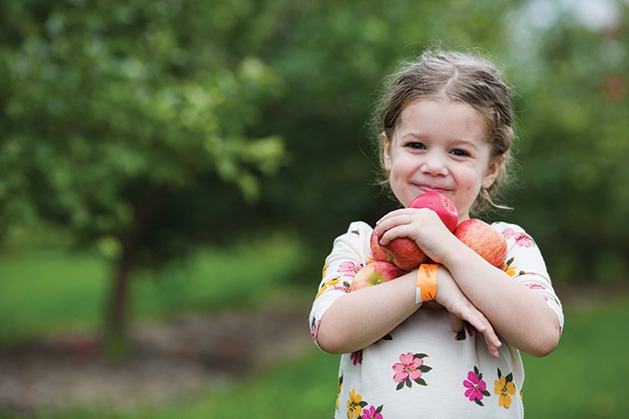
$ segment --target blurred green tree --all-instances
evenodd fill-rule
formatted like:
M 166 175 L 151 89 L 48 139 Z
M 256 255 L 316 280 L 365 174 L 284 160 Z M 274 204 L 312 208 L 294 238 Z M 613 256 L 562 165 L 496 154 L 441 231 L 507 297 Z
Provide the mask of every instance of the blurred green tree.
M 196 2 L 183 0 L 63 1 L 11 0 L 0 3 L 0 131 L 0 226 L 5 230 L 24 219 L 39 217 L 69 228 L 79 247 L 95 245 L 116 261 L 118 284 L 111 295 L 109 330 L 124 329 L 127 281 L 132 267 L 159 266 L 203 241 L 218 241 L 269 228 L 291 229 L 314 250 L 303 257 L 317 266 L 329 250 L 330 239 L 344 230 L 351 219 L 373 222 L 396 205 L 373 184 L 376 165 L 365 123 L 382 77 L 392 71 L 397 63 L 438 40 L 450 48 L 475 48 L 498 57 L 515 88 L 520 140 L 517 159 L 523 169 L 506 201 L 517 210 L 506 219 L 521 223 L 539 242 L 553 272 L 562 279 L 601 279 L 626 273 L 629 244 L 626 215 L 629 211 L 627 142 L 627 2 L 609 0 L 618 7 L 616 20 L 610 25 L 592 28 L 565 12 L 566 3 L 558 0 L 538 1 L 450 0 L 431 2 L 358 0 L 323 1 L 251 0 Z M 312 271 L 298 278 L 313 284 Z M 281 176 L 263 177 L 278 170 Z
M 368 122 L 370 112 L 383 76 L 392 72 L 401 60 L 412 58 L 428 45 L 443 43 L 444 47 L 461 48 L 478 48 L 496 55 L 506 48 L 508 21 L 501 18 L 521 2 L 465 1 L 419 2 L 396 0 L 385 3 L 373 0 L 328 2 L 322 1 L 287 3 L 275 29 L 261 46 L 261 54 L 278 72 L 286 82 L 289 92 L 284 99 L 265 109 L 263 121 L 286 140 L 291 164 L 281 170 L 283 174 L 264 183 L 269 192 L 264 194 L 261 210 L 266 212 L 268 222 L 279 219 L 291 226 L 313 246 L 314 262 L 308 266 L 311 273 L 329 251 L 330 239 L 346 229 L 350 220 L 361 219 L 372 223 L 397 205 L 374 184 L 378 161 L 371 144 Z
M 575 16 L 576 9 L 561 10 L 561 2 L 554 2 L 557 14 L 542 26 L 532 25 L 523 29 L 521 18 L 518 33 L 520 37 L 511 41 L 514 47 L 508 63 L 512 80 L 520 95 L 516 101 L 519 111 L 519 131 L 518 160 L 521 166 L 513 201 L 516 211 L 511 215 L 529 229 L 541 246 L 553 274 L 562 281 L 603 283 L 625 280 L 629 264 L 629 188 L 629 167 L 626 162 L 629 151 L 629 60 L 627 24 L 629 20 L 629 5 L 622 1 L 606 2 L 613 12 L 603 21 Z
M 500 46 L 494 16 L 509 10 L 505 4 L 482 0 L 473 8 L 454 0 L 440 5 L 397 0 L 383 8 L 380 2 L 291 2 L 284 0 L 195 3 L 191 2 L 138 0 L 89 2 L 68 0 L 53 3 L 34 0 L 24 2 L 10 1 L 2 3 L 1 64 L 3 101 L 0 199 L 3 206 L 0 225 L 7 230 L 22 217 L 38 217 L 70 229 L 78 247 L 95 245 L 115 262 L 107 323 L 108 334 L 123 335 L 129 306 L 128 282 L 135 267 L 156 266 L 184 253 L 200 240 L 218 240 L 252 228 L 279 226 L 296 229 L 305 241 L 327 244 L 349 217 L 374 219 L 392 205 L 382 196 L 373 184 L 374 158 L 360 153 L 368 147 L 363 130 L 374 85 L 406 54 L 412 54 L 430 39 L 453 38 L 456 45 Z M 290 150 L 290 163 L 275 182 L 258 183 L 259 175 L 276 171 L 283 149 L 275 134 L 281 134 Z M 262 191 L 262 199 L 254 208 L 243 205 L 242 199 L 220 179 L 236 184 L 250 201 Z
M 570 4 L 557 0 L 540 1 L 501 1 L 389 2 L 385 5 L 372 1 L 299 4 L 285 13 L 290 17 L 275 37 L 270 37 L 262 56 L 283 76 L 291 94 L 265 110 L 265 119 L 287 142 L 293 164 L 281 170 L 284 175 L 270 180 L 264 203 L 270 207 L 268 220 L 279 215 L 313 243 L 318 264 L 329 251 L 330 239 L 345 229 L 349 220 L 362 219 L 372 223 L 396 205 L 373 184 L 376 165 L 365 123 L 382 77 L 391 72 L 397 63 L 436 41 L 453 48 L 477 48 L 496 57 L 496 61 L 502 64 L 515 93 L 520 141 L 516 146 L 516 159 L 522 170 L 516 170 L 514 183 L 501 200 L 516 209 L 511 213 L 486 213 L 486 219 L 498 218 L 522 224 L 538 241 L 557 281 L 598 281 L 626 279 L 629 249 L 627 166 L 624 161 L 629 143 L 627 93 L 629 68 L 627 3 L 619 0 L 605 2 L 614 11 L 603 22 L 578 9 L 584 4 Z
M 212 229 L 236 224 L 229 212 L 260 196 L 259 178 L 277 171 L 284 153 L 283 141 L 270 134 L 252 135 L 248 128 L 259 118 L 258 109 L 278 98 L 284 87 L 276 72 L 254 54 L 232 52 L 230 47 L 241 10 L 238 4 L 133 0 L 88 2 L 67 0 L 52 3 L 44 1 L 8 1 L 0 5 L 0 87 L 3 112 L 0 121 L 3 134 L 0 149 L 0 183 L 1 227 L 6 230 L 26 216 L 36 216 L 69 230 L 78 248 L 97 246 L 114 263 L 105 330 L 109 343 L 124 343 L 129 309 L 129 282 L 136 268 L 143 266 L 158 266 L 190 249 L 194 242 L 212 237 Z

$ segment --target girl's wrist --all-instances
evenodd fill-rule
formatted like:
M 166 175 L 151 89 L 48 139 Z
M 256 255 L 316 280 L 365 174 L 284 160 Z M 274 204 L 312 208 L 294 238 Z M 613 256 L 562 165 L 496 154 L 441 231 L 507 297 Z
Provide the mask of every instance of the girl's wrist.
M 448 247 L 449 251 L 444 255 L 443 260 L 438 261 L 447 269 L 450 270 L 454 269 L 458 266 L 464 266 L 468 264 L 470 260 L 470 258 L 474 258 L 477 254 L 470 248 L 453 235 L 452 236 L 453 241 Z
M 432 263 L 424 263 L 419 266 L 417 273 L 415 293 L 416 291 L 415 304 L 421 304 L 435 299 L 437 294 L 437 273 L 439 265 Z

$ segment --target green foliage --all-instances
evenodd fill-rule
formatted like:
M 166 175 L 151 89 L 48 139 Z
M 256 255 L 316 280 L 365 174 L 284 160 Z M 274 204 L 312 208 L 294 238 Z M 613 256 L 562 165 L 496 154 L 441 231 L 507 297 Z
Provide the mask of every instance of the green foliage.
M 89 2 L 65 0 L 53 3 L 35 0 L 26 2 L 10 1 L 0 5 L 0 33 L 1 73 L 9 83 L 3 83 L 0 154 L 0 237 L 10 234 L 16 227 L 36 217 L 66 228 L 78 248 L 98 248 L 112 263 L 112 284 L 106 312 L 107 333 L 116 339 L 123 337 L 128 319 L 129 283 L 139 265 L 158 267 L 190 253 L 197 243 L 213 236 L 213 227 L 222 222 L 225 233 L 245 228 L 236 217 L 223 221 L 240 207 L 242 214 L 251 210 L 244 204 L 260 197 L 259 179 L 277 171 L 285 150 L 281 139 L 272 133 L 251 136 L 250 128 L 259 118 L 258 109 L 278 98 L 284 88 L 281 78 L 254 52 L 231 53 L 231 41 L 241 22 L 219 16 L 239 16 L 239 4 L 225 3 L 218 8 L 209 3 L 134 0 Z M 214 218 L 207 217 L 206 205 L 181 205 L 200 195 L 211 195 Z M 244 198 L 234 199 L 232 189 L 239 189 Z M 227 189 L 228 199 L 222 200 L 219 194 Z
M 258 177 L 276 171 L 283 152 L 283 145 L 277 136 L 251 137 L 247 129 L 258 117 L 258 108 L 281 95 L 284 86 L 275 71 L 254 54 L 230 54 L 229 45 L 223 36 L 233 29 L 224 21 L 223 34 L 207 24 L 217 17 L 213 5 L 131 0 L 114 2 L 3 2 L 1 38 L 4 82 L 3 106 L 7 112 L 0 118 L 3 131 L 0 153 L 0 204 L 4 209 L 30 204 L 39 216 L 73 230 L 78 242 L 84 245 L 94 242 L 131 246 L 127 237 L 146 218 L 159 218 L 172 193 L 183 191 L 193 193 L 209 175 L 236 185 L 249 201 L 259 196 Z M 4 229 L 10 227 L 18 211 L 2 211 Z M 224 3 L 224 14 L 237 14 L 238 6 Z M 160 262 L 164 255 L 150 258 L 153 263 Z M 233 209 L 222 207 L 223 215 Z M 190 206 L 188 212 L 197 212 L 197 208 Z M 172 227 L 177 219 L 168 221 Z
M 400 60 L 412 57 L 421 49 L 438 40 L 451 47 L 484 47 L 495 54 L 503 45 L 502 32 L 508 29 L 493 16 L 504 14 L 508 7 L 507 3 L 486 1 L 474 2 L 447 1 L 438 3 L 398 1 L 388 2 L 384 8 L 381 2 L 370 0 L 358 2 L 311 2 L 298 9 L 290 9 L 290 21 L 279 39 L 275 38 L 264 53 L 266 59 L 283 77 L 291 93 L 281 102 L 267 110 L 265 120 L 286 140 L 292 164 L 281 172 L 285 175 L 270 181 L 265 199 L 275 211 L 269 211 L 269 218 L 279 217 L 295 226 L 316 246 L 321 258 L 327 253 L 333 237 L 345 230 L 350 220 L 359 219 L 374 222 L 387 211 L 397 206 L 374 185 L 377 159 L 374 155 L 368 125 L 369 113 L 382 78 L 396 67 Z
M 629 14 L 626 2 L 609 2 L 617 7 L 617 15 L 603 27 L 589 26 L 571 16 L 565 3 L 548 1 L 545 10 L 535 10 L 533 2 L 389 2 L 386 7 L 371 1 L 361 2 L 311 3 L 300 13 L 293 11 L 295 25 L 288 28 L 284 46 L 265 53 L 268 61 L 284 77 L 292 93 L 267 112 L 269 124 L 286 139 L 292 164 L 281 172 L 286 175 L 272 180 L 264 199 L 276 211 L 269 211 L 269 218 L 288 220 L 313 243 L 321 261 L 329 250 L 331 239 L 344 230 L 350 220 L 361 219 L 372 223 L 395 206 L 373 185 L 377 163 L 368 139 L 367 119 L 382 76 L 389 74 L 397 62 L 438 41 L 451 48 L 479 48 L 502 64 L 516 93 L 517 128 L 520 139 L 515 149 L 520 170 L 516 170 L 514 187 L 506 191 L 502 201 L 516 209 L 512 214 L 486 214 L 490 218 L 500 218 L 520 224 L 534 236 L 544 253 L 553 277 L 560 281 L 619 281 L 626 277 L 629 242 L 628 199 L 629 166 L 623 161 L 629 153 L 627 96 L 629 67 L 627 20 Z M 538 18 L 549 11 L 543 24 Z
M 530 40 L 516 40 L 523 49 L 529 43 L 530 48 L 510 64 L 511 80 L 522 97 L 518 99 L 520 137 L 518 159 L 522 166 L 514 196 L 516 212 L 513 217 L 532 233 L 540 245 L 553 273 L 563 280 L 577 280 L 609 282 L 625 279 L 628 267 L 626 256 L 629 251 L 628 230 L 629 196 L 626 185 L 629 181 L 629 169 L 624 159 L 629 153 L 629 126 L 628 87 L 629 61 L 626 48 L 629 39 L 625 24 L 629 11 L 626 4 L 618 1 L 619 13 L 616 22 L 600 29 L 585 27 L 565 17 L 538 35 L 537 45 L 530 46 Z

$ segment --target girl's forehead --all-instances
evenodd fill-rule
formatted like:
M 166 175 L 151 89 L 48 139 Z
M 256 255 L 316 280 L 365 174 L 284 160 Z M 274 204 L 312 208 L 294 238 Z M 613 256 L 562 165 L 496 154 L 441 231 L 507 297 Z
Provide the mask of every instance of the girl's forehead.
M 477 113 L 482 117 L 482 113 L 477 108 L 477 107 L 465 101 L 454 99 L 444 94 L 440 94 L 435 96 L 427 96 L 415 98 L 410 100 L 401 107 L 399 115 L 400 115 L 400 119 L 409 108 L 425 108 L 427 107 L 421 105 L 434 105 L 442 107 L 453 107 L 466 108 Z
M 486 120 L 485 115 L 473 106 L 464 102 L 458 101 L 432 99 L 428 100 L 424 99 L 411 102 L 402 109 L 398 122 L 396 125 L 396 130 L 401 127 L 410 128 L 419 128 L 423 127 L 435 129 L 443 129 L 445 130 L 464 127 L 475 130 L 479 129 L 484 130 L 486 125 Z

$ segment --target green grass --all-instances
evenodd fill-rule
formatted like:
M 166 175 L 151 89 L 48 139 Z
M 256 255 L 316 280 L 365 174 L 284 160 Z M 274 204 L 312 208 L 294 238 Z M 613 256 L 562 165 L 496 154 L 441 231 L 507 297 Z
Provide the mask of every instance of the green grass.
M 544 358 L 525 357 L 526 374 L 524 400 L 527 418 L 539 419 L 620 418 L 629 416 L 624 407 L 626 388 L 625 376 L 629 370 L 629 361 L 625 346 L 628 342 L 629 298 L 620 296 L 613 301 L 601 302 L 583 307 L 566 305 L 566 325 L 562 341 L 554 353 Z M 42 411 L 28 417 L 39 419 L 215 419 L 250 417 L 262 419 L 298 417 L 308 419 L 331 417 L 335 400 L 338 357 L 313 350 L 301 359 L 275 366 L 265 373 L 222 388 L 208 388 L 205 394 L 173 406 L 129 411 L 114 411 L 103 408 L 57 412 Z M 0 335 L 8 340 L 16 334 L 38 333 L 62 326 L 93 327 L 99 320 L 101 301 L 107 278 L 107 267 L 93 257 L 68 256 L 60 251 L 41 251 L 0 259 Z M 155 276 L 147 275 L 135 284 L 136 315 L 148 317 L 161 316 L 185 309 L 206 309 L 228 305 L 251 304 L 268 294 L 271 288 L 281 285 L 299 258 L 299 249 L 278 237 L 273 245 L 258 242 L 250 246 L 224 250 L 207 250 L 196 256 L 188 267 L 180 267 Z M 18 416 L 0 412 L 0 419 L 17 418 Z
M 566 327 L 560 344 L 556 351 L 547 357 L 539 359 L 527 357 L 525 363 L 527 376 L 524 389 L 524 398 L 527 416 L 533 418 L 622 418 L 629 417 L 625 405 L 629 359 L 626 346 L 629 342 L 629 335 L 626 329 L 629 322 L 629 299 L 625 297 L 612 302 L 585 309 L 570 306 L 566 310 Z
M 67 254 L 57 249 L 38 249 L 4 255 L 0 260 L 0 332 L 0 340 L 14 339 L 48 331 L 53 328 L 65 325 L 79 325 L 92 326 L 102 311 L 102 305 L 106 282 L 106 266 L 96 258 Z
M 161 272 L 143 272 L 132 283 L 133 319 L 164 316 L 184 310 L 207 310 L 255 303 L 273 290 L 285 285 L 288 274 L 299 267 L 301 249 L 290 238 L 278 236 L 226 249 L 215 248 L 202 250 L 185 263 L 181 263 Z M 100 325 L 109 283 L 110 271 L 106 261 L 94 255 L 69 253 L 60 248 L 44 248 L 0 253 L 0 343 L 23 338 L 61 328 L 74 328 L 95 329 Z

